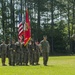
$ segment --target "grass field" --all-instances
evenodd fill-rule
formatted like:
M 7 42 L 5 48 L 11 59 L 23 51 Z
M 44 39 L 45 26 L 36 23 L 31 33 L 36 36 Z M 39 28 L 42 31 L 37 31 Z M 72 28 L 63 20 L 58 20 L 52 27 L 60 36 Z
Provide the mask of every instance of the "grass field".
M 40 59 L 40 63 L 39 61 L 40 65 L 38 66 L 1 66 L 1 58 L 0 61 L 0 75 L 75 75 L 75 56 L 51 56 L 50 58 L 49 56 L 48 66 L 43 66 L 42 61 L 42 56 Z M 5 62 L 8 63 L 8 61 Z

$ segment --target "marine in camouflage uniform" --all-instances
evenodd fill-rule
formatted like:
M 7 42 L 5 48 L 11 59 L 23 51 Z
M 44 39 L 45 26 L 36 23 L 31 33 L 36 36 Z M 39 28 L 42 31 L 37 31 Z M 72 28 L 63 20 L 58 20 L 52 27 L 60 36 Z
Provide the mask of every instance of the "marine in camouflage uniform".
M 34 49 L 35 49 L 34 45 L 34 41 L 32 40 L 31 39 L 28 46 L 29 50 L 29 59 L 30 65 L 34 65 L 35 59 L 35 53 Z
M 29 66 L 28 65 L 28 55 L 29 57 L 28 45 L 24 46 L 23 44 L 23 65 Z
M 7 46 L 7 49 L 8 53 L 7 51 L 8 55 L 8 59 L 9 63 L 7 64 L 11 65 L 11 60 L 10 49 L 10 41 Z
M 7 44 L 6 46 L 5 41 L 3 41 L 1 45 L 1 53 L 2 65 L 5 66 L 6 66 L 5 61 L 6 61 L 7 49 Z
M 20 55 L 21 48 L 21 44 L 19 40 L 17 43 L 16 41 L 16 65 L 21 65 L 20 59 L 21 53 Z
M 9 48 L 10 52 L 10 60 L 9 58 L 10 64 L 11 66 L 15 66 L 16 58 L 16 50 L 15 41 L 13 39 L 12 41 Z
M 50 46 L 48 41 L 47 40 L 47 36 L 43 36 L 43 40 L 40 42 L 41 46 L 42 53 L 43 59 L 43 63 L 46 67 L 48 60 L 49 52 L 49 48 Z
M 20 41 L 20 39 L 18 43 L 17 41 L 16 48 L 16 65 L 21 65 L 19 66 L 23 65 L 23 42 Z
M 39 60 L 40 54 L 40 50 L 38 42 L 36 41 L 34 46 L 35 48 L 35 57 L 34 55 L 35 59 L 35 64 L 38 65 L 39 65 Z

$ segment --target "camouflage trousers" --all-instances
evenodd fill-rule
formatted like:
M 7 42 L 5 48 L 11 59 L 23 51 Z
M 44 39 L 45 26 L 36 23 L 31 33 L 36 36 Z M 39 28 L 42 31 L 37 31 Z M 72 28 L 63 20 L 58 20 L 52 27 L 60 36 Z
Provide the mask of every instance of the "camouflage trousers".
M 44 52 L 42 53 L 43 59 L 43 64 L 46 65 L 47 65 L 49 53 L 48 52 Z
M 23 61 L 24 65 L 28 65 L 28 61 L 29 53 L 30 52 L 26 51 L 23 53 Z
M 5 60 L 6 62 L 5 58 L 6 60 L 6 54 L 1 54 L 2 64 L 3 65 L 5 65 Z

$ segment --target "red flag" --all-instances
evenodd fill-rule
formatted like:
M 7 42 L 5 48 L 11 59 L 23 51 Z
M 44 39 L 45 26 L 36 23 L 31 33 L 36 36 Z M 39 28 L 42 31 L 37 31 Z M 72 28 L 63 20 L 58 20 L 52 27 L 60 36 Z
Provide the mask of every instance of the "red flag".
M 29 19 L 28 10 L 26 10 L 26 21 L 24 25 L 24 45 L 27 45 L 29 41 L 31 38 L 31 33 L 30 20 Z

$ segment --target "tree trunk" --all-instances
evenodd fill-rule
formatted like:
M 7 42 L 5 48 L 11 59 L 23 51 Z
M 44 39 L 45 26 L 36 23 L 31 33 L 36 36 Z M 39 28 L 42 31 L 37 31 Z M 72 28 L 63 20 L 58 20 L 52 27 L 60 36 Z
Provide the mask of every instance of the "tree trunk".
M 54 14 L 53 5 L 54 7 L 53 2 L 55 1 L 51 0 L 51 32 L 52 30 L 51 39 L 51 44 L 52 48 L 51 51 L 53 54 L 53 46 L 54 48 L 53 43 L 53 37 L 54 25 L 53 27 L 54 24 L 54 20 L 53 22 L 54 18 L 53 12 Z
M 38 0 L 38 18 L 37 29 L 37 33 L 38 41 L 40 41 L 40 34 L 41 36 L 40 31 L 40 0 Z

